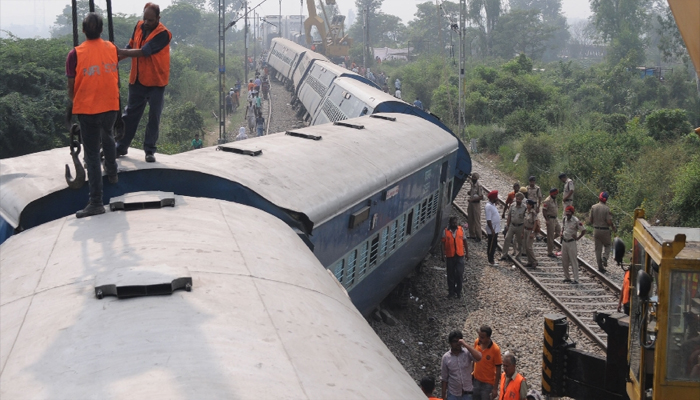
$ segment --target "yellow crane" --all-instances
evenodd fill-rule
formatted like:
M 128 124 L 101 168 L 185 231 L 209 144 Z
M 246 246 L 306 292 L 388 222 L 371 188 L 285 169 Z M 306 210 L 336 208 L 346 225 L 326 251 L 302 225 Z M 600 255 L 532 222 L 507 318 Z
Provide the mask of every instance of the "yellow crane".
M 345 16 L 339 15 L 333 16 L 330 21 L 326 12 L 325 7 L 321 7 L 324 17 L 323 19 L 317 14 L 315 0 L 307 0 L 307 5 L 309 16 L 304 23 L 307 44 L 312 45 L 316 45 L 316 50 L 330 58 L 337 57 L 344 57 L 348 55 L 352 40 L 345 33 L 344 26 Z M 311 34 L 311 30 L 315 25 L 321 37 L 321 43 L 313 43 L 313 38 Z M 336 5 L 336 0 L 325 0 L 326 5 Z
M 688 50 L 691 59 L 695 67 L 697 76 L 700 77 L 700 0 L 668 0 L 669 5 L 673 14 L 679 30 Z M 700 136 L 700 128 L 696 128 L 695 132 Z

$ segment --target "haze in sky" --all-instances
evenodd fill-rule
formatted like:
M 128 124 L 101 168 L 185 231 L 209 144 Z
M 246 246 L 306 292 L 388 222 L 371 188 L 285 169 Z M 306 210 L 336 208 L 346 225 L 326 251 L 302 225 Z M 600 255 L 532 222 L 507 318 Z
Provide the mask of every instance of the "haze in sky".
M 61 14 L 65 6 L 70 4 L 70 0 L 0 0 L 0 31 L 11 31 L 14 35 L 22 37 L 50 37 L 49 28 L 55 21 L 57 15 Z M 427 0 L 384 0 L 382 8 L 383 12 L 401 17 L 403 24 L 413 19 L 416 11 L 416 4 L 422 3 Z M 562 0 L 563 12 L 569 20 L 586 19 L 590 14 L 589 2 L 585 0 Z M 112 4 L 114 13 L 136 14 L 141 15 L 146 0 L 113 0 Z M 282 15 L 299 15 L 300 11 L 307 15 L 306 0 L 301 8 L 300 0 L 281 0 Z M 278 15 L 280 8 L 280 0 L 266 0 L 257 10 L 263 15 Z M 355 0 L 335 0 L 342 14 L 347 15 L 349 10 L 355 8 Z M 163 9 L 171 4 L 173 0 L 152 0 Z M 106 10 L 106 0 L 96 0 L 96 4 Z M 249 0 L 250 4 L 255 5 L 264 0 Z M 227 0 L 227 3 L 234 2 L 238 4 L 239 0 Z

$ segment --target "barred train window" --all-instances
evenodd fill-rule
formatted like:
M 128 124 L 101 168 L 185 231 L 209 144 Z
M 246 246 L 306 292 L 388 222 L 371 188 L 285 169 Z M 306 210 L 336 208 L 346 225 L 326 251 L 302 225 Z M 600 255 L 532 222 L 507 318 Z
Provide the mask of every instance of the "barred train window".
M 371 246 L 370 257 L 369 263 L 370 269 L 376 267 L 378 257 L 379 241 L 379 235 L 375 235 L 371 242 Z
M 359 255 L 358 270 L 359 270 L 358 277 L 363 277 L 366 273 L 367 269 L 368 251 L 368 242 L 363 242 L 359 247 L 360 257 Z
M 353 285 L 355 277 L 354 276 L 357 258 L 357 250 L 353 250 L 348 256 L 347 266 L 346 273 L 346 282 L 345 287 L 349 287 Z
M 345 259 L 341 259 L 336 263 L 332 269 L 337 280 L 342 284 L 343 280 L 343 275 L 344 269 Z
M 398 219 L 394 221 L 390 230 L 390 235 L 389 239 L 390 245 L 390 250 L 393 251 L 396 247 L 398 234 L 399 224 L 399 219 Z
M 388 250 L 389 233 L 391 226 L 391 224 L 382 229 L 381 234 L 379 257 L 380 260 L 384 259 L 387 256 Z

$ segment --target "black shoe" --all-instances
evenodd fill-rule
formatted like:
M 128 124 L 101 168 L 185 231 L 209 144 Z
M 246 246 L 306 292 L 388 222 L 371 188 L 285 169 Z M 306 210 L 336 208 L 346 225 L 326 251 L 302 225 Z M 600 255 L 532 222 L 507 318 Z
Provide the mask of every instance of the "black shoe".
M 508 259 L 507 256 L 503 256 L 498 260 L 502 261 L 506 261 Z
M 460 299 L 461 298 L 461 294 L 459 293 L 457 293 L 456 296 L 457 299 Z
M 606 273 L 606 269 L 601 267 L 602 268 L 598 268 L 599 272 L 604 273 Z
M 117 157 L 121 157 L 126 155 L 128 154 L 128 150 L 124 150 L 117 148 L 116 151 L 116 155 Z
M 82 218 L 95 215 L 104 214 L 105 213 L 105 209 L 103 205 L 94 204 L 92 203 L 88 203 L 88 204 L 84 209 L 77 212 L 76 213 L 76 218 Z
M 565 279 L 564 278 L 563 283 L 570 283 L 572 282 L 571 279 L 567 279 L 569 278 Z
M 149 163 L 152 163 L 156 161 L 156 159 L 153 153 L 146 153 L 145 157 L 145 161 Z
M 556 255 L 552 254 L 547 254 L 547 257 L 552 258 L 557 258 Z
M 449 295 L 448 293 L 447 299 L 451 299 L 451 298 L 455 297 L 455 295 L 451 293 Z
M 114 174 L 116 175 L 110 175 L 108 176 L 108 180 L 110 184 L 114 184 L 118 183 L 118 175 Z
M 474 239 L 476 242 L 480 242 L 482 240 L 480 238 L 476 238 Z
M 571 283 L 575 285 L 579 283 L 579 282 L 575 280 L 571 282 Z

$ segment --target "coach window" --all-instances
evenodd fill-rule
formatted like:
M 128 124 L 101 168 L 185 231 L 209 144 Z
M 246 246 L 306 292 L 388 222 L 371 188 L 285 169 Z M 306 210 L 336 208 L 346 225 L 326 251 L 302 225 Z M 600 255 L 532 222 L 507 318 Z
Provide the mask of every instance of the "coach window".
M 414 211 L 413 209 L 408 213 L 407 218 L 407 223 L 406 232 L 406 236 L 410 236 L 412 233 L 413 221 Z
M 333 269 L 332 269 L 337 280 L 342 284 L 343 282 L 343 276 L 345 260 L 341 259 L 334 265 Z
M 375 235 L 371 242 L 371 247 L 369 263 L 370 269 L 374 268 L 376 266 L 377 262 L 379 246 L 379 235 Z
M 359 246 L 360 250 L 359 251 L 359 261 L 357 266 L 358 270 L 358 278 L 363 277 L 366 273 L 367 269 L 368 253 L 368 242 L 365 242 Z
M 345 285 L 348 288 L 353 285 L 354 281 L 354 277 L 357 258 L 357 250 L 352 250 L 348 256 L 347 263 Z

